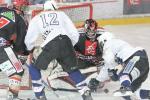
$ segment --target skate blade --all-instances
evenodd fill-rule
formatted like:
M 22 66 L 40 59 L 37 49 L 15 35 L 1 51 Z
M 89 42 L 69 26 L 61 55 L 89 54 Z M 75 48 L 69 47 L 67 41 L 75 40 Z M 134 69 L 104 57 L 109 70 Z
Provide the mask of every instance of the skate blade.
M 113 95 L 114 96 L 128 96 L 133 95 L 133 92 L 131 91 L 127 91 L 124 93 L 117 91 L 118 92 L 114 92 Z

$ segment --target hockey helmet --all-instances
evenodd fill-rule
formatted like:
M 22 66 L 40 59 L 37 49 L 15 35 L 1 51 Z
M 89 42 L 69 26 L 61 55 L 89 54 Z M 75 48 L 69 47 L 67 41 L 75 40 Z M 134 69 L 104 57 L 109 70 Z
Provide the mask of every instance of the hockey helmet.
M 14 6 L 25 6 L 29 4 L 28 0 L 13 0 L 12 2 Z
M 45 1 L 44 6 L 44 10 L 54 10 L 58 9 L 57 3 L 53 0 L 47 0 L 49 1 Z
M 114 33 L 106 32 L 104 32 L 102 35 L 97 38 L 97 40 L 98 40 L 100 45 L 103 46 L 104 46 L 105 42 L 110 40 L 116 37 L 112 34 Z

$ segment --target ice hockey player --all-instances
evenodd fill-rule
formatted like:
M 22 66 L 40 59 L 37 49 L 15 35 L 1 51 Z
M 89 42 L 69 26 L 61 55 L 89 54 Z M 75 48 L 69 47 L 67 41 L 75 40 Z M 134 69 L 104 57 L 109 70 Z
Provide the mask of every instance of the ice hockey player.
M 80 35 L 78 43 L 74 46 L 76 53 L 76 55 L 78 59 L 78 68 L 80 69 L 84 69 L 92 66 L 96 66 L 99 67 L 102 63 L 102 52 L 99 46 L 99 44 L 97 39 L 103 32 L 104 34 L 104 29 L 100 28 L 98 30 L 98 25 L 96 21 L 93 19 L 86 19 L 84 23 L 83 28 L 80 28 L 78 32 L 79 32 Z
M 4 7 L 0 7 L 0 57 L 1 55 L 0 64 L 0 69 L 3 73 L 4 71 L 8 77 L 9 81 L 9 93 L 8 100 L 17 100 L 20 87 L 21 79 L 24 72 L 24 70 L 22 66 L 22 63 L 18 59 L 16 55 L 28 55 L 28 52 L 26 51 L 26 47 L 24 43 L 24 39 L 26 34 L 27 28 L 25 22 L 22 17 L 13 10 Z
M 105 57 L 105 55 L 110 57 L 107 58 L 109 58 L 113 57 L 117 64 L 117 66 L 109 68 L 108 67 L 108 72 L 106 72 L 114 81 L 119 80 L 121 85 L 120 89 L 115 91 L 114 94 L 114 96 L 125 96 L 125 98 L 128 96 L 132 95 L 137 89 L 139 89 L 143 82 L 147 79 L 149 71 L 149 65 L 148 58 L 146 52 L 143 48 L 139 47 L 133 47 L 129 44 L 126 42 L 122 40 L 113 38 L 110 34 L 102 34 L 102 35 L 98 40 L 100 44 L 103 48 L 103 52 L 104 60 L 108 60 Z M 100 75 L 100 73 L 98 77 L 102 77 Z M 129 97 L 128 100 L 130 100 Z
M 84 100 L 93 100 L 91 96 L 90 90 L 86 84 L 81 84 L 85 79 L 85 78 L 76 67 L 77 63 L 77 61 L 75 53 L 73 46 L 77 43 L 79 38 L 79 34 L 73 23 L 65 13 L 61 11 L 57 10 L 58 9 L 57 5 L 55 1 L 46 1 L 44 4 L 44 11 L 35 16 L 30 22 L 25 40 L 26 45 L 29 51 L 33 51 L 36 45 L 35 41 L 40 35 L 41 34 L 43 41 L 41 45 L 42 49 L 42 51 L 32 64 L 29 65 L 29 72 L 31 76 L 33 88 L 33 90 L 37 99 L 42 100 L 46 100 L 45 92 L 44 91 L 44 87 L 41 81 L 41 75 L 40 70 L 46 70 L 49 64 L 52 60 L 56 59 L 58 62 L 62 67 L 64 71 L 68 72 L 70 77 L 74 82 L 79 90 L 79 92 L 82 96 Z

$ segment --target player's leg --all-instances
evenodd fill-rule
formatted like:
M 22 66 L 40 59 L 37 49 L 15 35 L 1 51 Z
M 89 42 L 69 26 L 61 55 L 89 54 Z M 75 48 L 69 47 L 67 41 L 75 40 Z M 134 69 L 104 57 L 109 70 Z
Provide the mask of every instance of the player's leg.
M 92 100 L 91 93 L 90 94 L 90 89 L 88 88 L 86 83 L 85 82 L 85 76 L 82 74 L 81 73 L 78 68 L 77 65 L 77 61 L 73 46 L 72 45 L 71 41 L 67 36 L 63 36 L 61 42 L 60 46 L 61 51 L 59 52 L 61 52 L 58 62 L 59 60 L 59 63 L 63 66 L 61 67 L 65 70 L 64 71 L 68 72 L 69 76 L 74 82 L 76 86 L 79 90 L 79 92 L 82 96 L 84 100 Z
M 8 77 L 9 81 L 9 92 L 8 99 L 11 98 L 13 99 L 18 98 L 18 95 L 20 88 L 21 79 L 24 73 L 24 70 L 21 63 L 16 56 L 13 51 L 11 47 L 1 47 L 0 50 L 1 54 L 0 55 L 1 56 L 0 63 L 1 63 L 0 66 L 1 71 L 5 72 Z
M 116 95 L 124 96 L 128 95 L 132 95 L 132 93 L 136 91 L 146 79 L 148 75 L 149 69 L 148 59 L 146 54 L 144 50 L 143 51 L 139 51 L 134 54 L 133 58 L 131 58 L 125 67 L 125 68 L 121 74 L 120 75 L 120 82 L 122 86 L 118 92 L 119 94 Z
M 41 49 L 42 48 L 37 48 L 40 49 L 35 51 L 41 51 L 39 52 L 38 53 L 40 54 L 35 54 L 36 52 L 33 53 L 34 58 L 32 59 L 34 59 L 32 63 L 32 64 L 29 65 L 29 73 L 31 77 L 33 89 L 34 92 L 36 97 L 39 99 L 46 100 L 46 98 L 44 88 L 45 88 L 42 82 L 41 70 L 46 70 L 49 64 L 53 59 L 57 58 L 58 54 L 59 55 L 57 51 L 58 51 L 59 47 L 58 49 L 58 45 L 56 41 L 54 40 L 52 41 L 45 46 L 42 50 Z M 37 56 L 35 57 L 34 55 L 35 55 Z

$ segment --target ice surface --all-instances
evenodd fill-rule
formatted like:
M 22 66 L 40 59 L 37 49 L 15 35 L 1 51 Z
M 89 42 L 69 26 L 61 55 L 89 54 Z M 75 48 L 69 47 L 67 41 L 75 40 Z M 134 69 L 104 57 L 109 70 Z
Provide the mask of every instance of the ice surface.
M 150 58 L 150 28 L 150 24 L 134 24 L 132 25 L 125 25 L 105 26 L 105 29 L 109 31 L 114 33 L 117 37 L 129 42 L 130 43 L 135 46 L 141 46 L 145 48 Z M 98 90 L 100 91 L 96 93 L 92 93 L 94 100 L 124 100 L 120 97 L 113 97 L 112 95 L 113 91 L 119 88 L 119 83 L 117 82 L 109 82 L 111 83 L 107 83 L 103 89 L 109 89 L 109 93 L 105 94 L 102 90 Z M 81 95 L 80 97 L 79 93 L 69 92 L 56 91 L 55 93 L 46 90 L 46 93 L 48 100 L 82 100 Z M 21 91 L 19 95 L 20 97 L 25 98 L 30 98 L 34 97 L 34 93 L 30 90 L 28 91 Z M 150 77 L 148 77 L 148 78 L 144 84 L 143 83 L 142 88 L 149 89 L 150 89 Z M 0 100 L 6 100 L 4 99 L 3 99 L 7 93 L 7 91 L 5 90 L 0 90 Z M 137 100 L 134 96 L 133 99 L 133 100 Z M 64 84 L 63 82 L 62 84 Z

